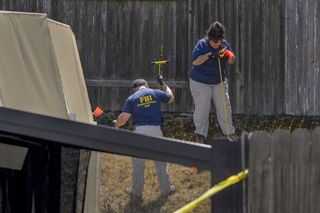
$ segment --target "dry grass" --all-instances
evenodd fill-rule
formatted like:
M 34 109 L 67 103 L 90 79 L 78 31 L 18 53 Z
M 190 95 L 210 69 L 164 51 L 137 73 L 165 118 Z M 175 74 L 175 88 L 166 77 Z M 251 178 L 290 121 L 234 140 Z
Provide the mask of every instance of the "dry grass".
M 101 212 L 173 212 L 180 207 L 196 198 L 206 191 L 210 186 L 210 172 L 203 172 L 196 174 L 190 174 L 188 168 L 174 164 L 168 164 L 169 173 L 176 188 L 176 192 L 167 199 L 160 199 L 160 195 L 159 186 L 153 162 L 154 161 L 146 160 L 145 179 L 146 181 L 143 196 L 143 201 L 142 208 L 135 211 L 130 207 L 130 200 L 129 195 L 125 191 L 126 187 L 131 186 L 132 182 L 131 174 L 132 170 L 131 158 L 117 155 L 107 154 L 102 154 L 102 161 L 101 204 Z M 199 207 L 195 212 L 209 212 L 210 206 L 209 200 Z
M 177 191 L 166 200 L 159 200 L 159 187 L 155 171 L 153 161 L 146 161 L 145 180 L 146 180 L 143 198 L 143 203 L 142 208 L 134 210 L 130 209 L 129 196 L 125 191 L 126 187 L 131 186 L 132 180 L 131 178 L 132 168 L 131 158 L 117 155 L 107 154 L 102 154 L 101 199 L 101 213 L 124 212 L 173 212 L 184 205 L 198 197 L 210 188 L 210 172 L 203 172 L 196 174 L 190 174 L 187 168 L 180 165 L 172 164 L 168 166 L 172 181 L 176 187 Z M 306 128 L 311 130 L 316 126 L 320 125 L 320 117 L 303 117 L 281 116 L 268 117 L 250 116 L 235 116 L 233 120 L 239 134 L 244 131 L 264 130 L 271 133 L 274 129 L 281 128 L 292 131 L 296 128 Z M 193 133 L 194 128 L 191 117 L 183 117 L 167 116 L 165 119 L 164 132 L 166 137 L 195 141 Z M 210 118 L 209 141 L 214 137 L 222 135 L 214 115 L 213 114 Z M 210 212 L 210 201 L 206 201 L 193 211 L 201 213 Z
M 172 180 L 172 182 L 176 187 L 176 192 L 167 199 L 160 199 L 160 193 L 159 186 L 153 161 L 147 160 L 145 162 L 145 183 L 143 197 L 143 204 L 141 208 L 133 210 L 130 206 L 130 197 L 125 191 L 126 187 L 131 186 L 132 182 L 132 165 L 131 158 L 117 155 L 107 154 L 103 154 L 102 157 L 101 200 L 101 213 L 112 212 L 173 212 L 189 202 L 197 198 L 210 188 L 210 172 L 203 172 L 192 174 L 189 172 L 189 168 L 175 164 L 168 164 L 168 170 Z M 164 130 L 165 136 L 168 137 L 193 141 L 194 140 L 193 131 L 193 124 L 191 119 L 188 117 L 186 118 L 171 118 L 165 119 Z M 207 201 L 192 212 L 202 212 L 200 213 L 210 212 L 210 201 Z

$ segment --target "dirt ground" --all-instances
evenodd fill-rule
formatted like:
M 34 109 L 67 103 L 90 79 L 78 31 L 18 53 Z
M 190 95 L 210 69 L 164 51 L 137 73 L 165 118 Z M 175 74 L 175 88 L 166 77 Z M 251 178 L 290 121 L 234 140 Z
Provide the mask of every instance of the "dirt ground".
M 130 195 L 124 190 L 128 187 L 132 185 L 132 158 L 118 155 L 108 154 L 103 154 L 101 164 L 101 188 L 100 192 L 101 202 L 101 213 L 124 212 L 149 212 L 157 213 L 162 212 L 173 212 L 193 200 L 197 198 L 210 188 L 210 181 L 211 179 L 210 172 L 206 171 L 202 171 L 195 173 L 190 172 L 190 168 L 175 164 L 168 164 L 168 169 L 172 182 L 176 188 L 176 192 L 167 198 L 161 198 L 160 195 L 159 185 L 153 161 L 149 160 L 145 160 L 145 183 L 143 197 L 143 205 L 139 208 L 134 208 L 135 204 L 130 203 Z M 190 141 L 194 140 L 193 131 L 189 128 L 193 128 L 192 120 L 189 117 L 181 119 L 169 118 L 165 120 L 165 126 L 164 130 L 165 136 L 179 139 L 190 140 Z M 193 212 L 197 212 L 202 213 L 210 211 L 210 201 L 206 201 Z M 130 125 L 126 128 L 130 129 Z
M 187 203 L 195 199 L 205 192 L 210 186 L 210 172 L 203 172 L 196 174 L 189 173 L 189 168 L 174 164 L 169 164 L 168 167 L 169 173 L 176 188 L 176 192 L 167 198 L 162 199 L 160 196 L 159 186 L 154 167 L 153 161 L 147 160 L 145 163 L 146 167 L 145 172 L 145 179 L 146 181 L 143 196 L 143 203 L 141 208 L 134 208 L 135 205 L 130 203 L 130 195 L 125 191 L 126 187 L 131 186 L 132 180 L 131 175 L 132 169 L 131 158 L 116 155 L 106 154 L 102 154 L 102 186 L 100 191 L 101 195 L 101 212 L 172 212 Z M 202 204 L 195 212 L 209 212 L 210 207 L 210 203 L 209 201 Z
M 168 164 L 169 173 L 176 188 L 176 192 L 167 198 L 160 198 L 159 186 L 153 162 L 154 161 L 146 160 L 145 179 L 146 180 L 143 197 L 143 205 L 139 208 L 134 208 L 130 200 L 129 194 L 125 192 L 126 187 L 131 186 L 132 182 L 131 174 L 132 170 L 131 158 L 129 157 L 103 153 L 101 163 L 101 186 L 100 195 L 101 213 L 141 212 L 165 212 L 173 212 L 189 202 L 197 198 L 210 188 L 210 172 L 201 171 L 197 173 L 190 173 L 190 168 L 175 164 Z M 266 117 L 252 116 L 234 116 L 234 124 L 237 130 L 238 136 L 244 131 L 248 132 L 256 130 L 264 130 L 270 133 L 274 130 L 280 128 L 292 131 L 296 128 L 306 128 L 310 130 L 320 125 L 320 117 L 303 117 L 281 116 Z M 166 137 L 181 139 L 189 141 L 194 141 L 194 136 L 193 132 L 194 128 L 191 115 L 166 115 L 164 121 L 164 133 Z M 214 114 L 210 118 L 209 141 L 214 138 L 222 135 Z M 203 213 L 210 212 L 210 202 L 209 200 L 202 203 L 192 213 Z M 126 128 L 130 129 L 130 125 Z

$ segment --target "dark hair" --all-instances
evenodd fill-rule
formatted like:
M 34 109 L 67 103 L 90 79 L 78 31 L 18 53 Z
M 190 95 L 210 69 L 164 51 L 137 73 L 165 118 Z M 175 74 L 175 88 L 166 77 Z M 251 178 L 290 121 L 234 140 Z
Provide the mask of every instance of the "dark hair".
M 133 81 L 132 86 L 135 90 L 136 89 L 141 86 L 145 86 L 148 87 L 148 84 L 146 80 L 142 79 L 137 79 Z
M 216 21 L 210 26 L 210 27 L 207 32 L 207 36 L 209 40 L 216 40 L 223 39 L 224 37 L 225 29 L 223 25 L 220 22 Z

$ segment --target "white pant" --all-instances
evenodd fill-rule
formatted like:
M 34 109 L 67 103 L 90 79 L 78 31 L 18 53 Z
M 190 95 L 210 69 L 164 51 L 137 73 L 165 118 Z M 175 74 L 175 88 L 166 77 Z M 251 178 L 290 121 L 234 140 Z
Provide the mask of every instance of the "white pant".
M 132 194 L 136 196 L 142 196 L 142 193 L 144 185 L 144 159 L 137 158 L 133 158 L 133 183 Z M 157 174 L 160 186 L 160 190 L 162 195 L 167 195 L 170 191 L 170 176 L 168 175 L 167 168 L 167 164 L 166 162 L 154 161 Z M 156 136 L 162 137 L 163 135 L 160 126 L 146 125 L 144 126 L 136 126 L 135 132 L 140 133 L 145 135 Z
M 234 126 L 232 124 L 232 113 L 230 101 L 228 93 L 228 85 L 225 80 L 223 86 L 223 90 L 221 93 L 221 83 L 217 84 L 205 84 L 198 82 L 194 81 L 190 78 L 190 90 L 193 97 L 195 108 L 193 118 L 194 123 L 196 128 L 195 133 L 202 135 L 207 137 L 208 133 L 209 123 L 209 116 L 211 105 L 212 98 L 215 105 L 218 122 L 221 129 L 224 135 L 234 134 L 235 130 Z M 224 109 L 226 107 L 227 114 L 227 120 L 226 118 Z M 226 106 L 224 107 L 224 100 Z

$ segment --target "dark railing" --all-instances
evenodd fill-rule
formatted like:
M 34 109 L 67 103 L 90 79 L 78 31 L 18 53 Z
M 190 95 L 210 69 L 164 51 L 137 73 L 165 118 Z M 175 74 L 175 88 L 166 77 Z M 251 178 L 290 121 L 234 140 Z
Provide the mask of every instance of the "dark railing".
M 0 108 L 0 123 L 1 143 L 7 143 L 29 147 L 29 152 L 38 151 L 38 156 L 56 153 L 61 147 L 71 147 L 118 154 L 149 159 L 176 163 L 188 166 L 194 166 L 204 169 L 209 169 L 214 172 L 212 176 L 212 184 L 215 184 L 236 173 L 241 170 L 241 146 L 240 142 L 230 142 L 225 139 L 218 139 L 213 142 L 213 146 L 206 145 L 166 138 L 152 137 L 134 133 L 126 130 L 121 130 L 113 128 L 82 123 L 56 118 L 24 112 L 5 108 Z M 215 212 L 241 212 L 242 208 L 242 186 L 238 185 L 231 188 L 222 193 L 213 200 Z M 51 196 L 60 196 L 56 191 L 59 187 L 50 185 L 54 187 L 48 190 Z M 54 162 L 50 161 L 52 165 L 49 168 L 48 176 L 58 177 L 54 173 Z M 48 206 L 52 205 L 50 202 L 58 202 L 60 197 L 50 198 Z M 41 203 L 45 196 L 38 196 L 36 203 Z M 57 183 L 57 178 L 49 178 L 52 183 Z M 45 167 L 38 167 L 40 173 Z

